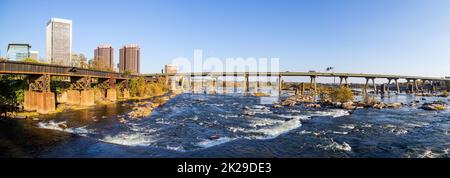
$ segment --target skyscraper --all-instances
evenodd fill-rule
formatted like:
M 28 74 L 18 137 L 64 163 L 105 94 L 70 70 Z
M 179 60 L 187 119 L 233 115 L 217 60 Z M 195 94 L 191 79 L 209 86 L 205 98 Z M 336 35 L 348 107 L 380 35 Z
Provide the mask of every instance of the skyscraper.
M 96 64 L 99 69 L 103 70 L 107 70 L 114 71 L 114 57 L 113 48 L 109 45 L 99 45 L 94 51 L 94 60 L 96 60 Z
M 132 73 L 133 74 L 140 73 L 140 49 L 138 45 L 125 45 L 124 47 L 120 49 L 119 71 L 119 72 L 123 72 L 128 71 Z
M 69 66 L 71 65 L 71 56 L 72 50 L 71 52 L 72 42 L 72 21 L 70 20 L 56 18 L 52 18 L 47 24 L 46 35 L 46 58 L 47 62 L 53 64 Z
M 31 46 L 28 44 L 20 44 L 14 43 L 16 44 L 8 44 L 7 53 L 7 59 L 10 60 L 20 60 L 31 57 L 30 56 L 30 50 Z

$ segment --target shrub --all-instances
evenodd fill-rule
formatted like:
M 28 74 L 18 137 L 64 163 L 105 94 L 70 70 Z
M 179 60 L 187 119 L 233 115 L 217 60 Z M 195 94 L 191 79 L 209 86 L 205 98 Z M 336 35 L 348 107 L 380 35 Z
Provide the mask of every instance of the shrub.
M 441 96 L 444 97 L 449 97 L 449 92 L 447 91 L 443 91 Z
M 330 92 L 330 97 L 333 102 L 339 102 L 343 103 L 345 102 L 352 101 L 354 100 L 354 96 L 350 88 L 345 87 L 341 87 L 337 89 L 332 89 L 331 94 Z

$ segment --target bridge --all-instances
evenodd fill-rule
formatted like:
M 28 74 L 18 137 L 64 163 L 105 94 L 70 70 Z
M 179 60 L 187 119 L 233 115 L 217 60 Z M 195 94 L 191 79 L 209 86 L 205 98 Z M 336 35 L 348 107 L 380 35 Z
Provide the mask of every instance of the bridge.
M 129 97 L 128 83 L 130 79 L 141 76 L 143 75 L 127 75 L 120 73 L 96 70 L 86 69 L 67 66 L 63 66 L 39 63 L 35 63 L 12 61 L 0 61 L 0 74 L 5 74 L 24 75 L 29 76 L 26 78 L 28 85 L 28 91 L 25 92 L 24 101 L 24 109 L 41 113 L 46 113 L 55 111 L 56 107 L 56 102 L 55 94 L 51 90 L 51 77 L 54 76 L 70 80 L 70 87 L 65 96 L 62 97 L 65 103 L 74 105 L 89 106 L 94 105 L 94 92 L 91 87 L 91 83 L 95 82 L 101 86 L 104 91 L 106 99 L 113 101 L 117 100 L 116 85 L 118 84 L 122 84 L 124 97 Z M 147 80 L 154 80 L 155 77 L 143 76 Z
M 442 82 L 450 82 L 450 78 L 427 77 L 417 76 L 393 75 L 353 73 L 335 73 L 313 72 L 273 72 L 269 73 L 259 72 L 203 72 L 181 73 L 169 73 L 163 74 L 159 73 L 136 75 L 127 75 L 120 73 L 79 68 L 75 67 L 54 65 L 38 63 L 19 62 L 15 61 L 0 61 L 0 74 L 4 74 L 27 75 L 28 89 L 25 93 L 24 102 L 24 106 L 25 110 L 36 110 L 40 113 L 47 113 L 55 110 L 55 94 L 51 90 L 51 76 L 58 76 L 70 79 L 70 87 L 67 93 L 66 99 L 68 104 L 87 106 L 94 105 L 94 93 L 91 87 L 93 81 L 103 86 L 106 94 L 106 98 L 114 102 L 117 98 L 115 85 L 120 83 L 123 87 L 124 98 L 129 97 L 128 83 L 130 79 L 137 77 L 143 77 L 149 81 L 154 80 L 155 78 L 164 76 L 167 82 L 171 81 L 173 89 L 177 82 L 179 86 L 183 86 L 186 79 L 190 82 L 192 91 L 196 90 L 194 79 L 197 77 L 201 77 L 203 85 L 203 77 L 209 77 L 213 78 L 213 88 L 217 88 L 218 77 L 225 77 L 229 76 L 240 77 L 244 77 L 244 87 L 246 92 L 249 92 L 249 76 L 265 77 L 277 77 L 277 81 L 278 91 L 281 91 L 283 83 L 282 77 L 288 76 L 309 77 L 310 81 L 311 90 L 317 91 L 317 84 L 316 79 L 319 77 L 337 77 L 340 79 L 339 86 L 348 86 L 348 78 L 362 78 L 366 80 L 363 91 L 368 92 L 369 81 L 371 81 L 374 93 L 378 93 L 376 79 L 387 79 L 387 94 L 392 81 L 394 81 L 397 94 L 400 93 L 400 89 L 398 80 L 403 79 L 406 81 L 411 93 L 415 93 L 419 90 L 418 81 L 421 81 L 423 91 L 423 87 L 427 82 L 434 89 L 436 85 Z M 223 79 L 222 84 L 224 91 L 225 91 L 227 81 Z M 383 93 L 386 92 L 386 84 L 382 88 Z M 259 89 L 260 85 L 259 78 L 256 82 Z M 303 93 L 305 88 L 303 83 L 301 88 Z M 236 81 L 234 81 L 234 87 L 237 87 Z
M 423 87 L 427 82 L 433 89 L 437 83 L 444 82 L 450 82 L 450 78 L 429 77 L 417 76 L 397 75 L 375 74 L 353 73 L 342 73 L 310 72 L 290 72 L 285 72 L 203 72 L 181 73 L 169 73 L 164 75 L 174 77 L 178 76 L 191 78 L 200 77 L 209 77 L 214 78 L 213 82 L 214 88 L 218 77 L 228 77 L 230 76 L 239 77 L 237 76 L 244 77 L 244 85 L 245 91 L 249 92 L 249 77 L 252 76 L 261 77 L 259 76 L 268 77 L 277 77 L 277 83 L 279 91 L 281 91 L 282 81 L 283 83 L 282 77 L 288 76 L 293 77 L 310 77 L 310 85 L 315 92 L 317 89 L 317 84 L 316 79 L 319 77 L 337 77 L 340 79 L 339 86 L 348 85 L 348 78 L 362 78 L 366 80 L 363 91 L 367 92 L 369 85 L 369 81 L 371 81 L 374 92 L 377 92 L 377 85 L 375 81 L 377 79 L 387 79 L 388 83 L 383 86 L 383 92 L 389 93 L 391 82 L 395 83 L 396 92 L 400 94 L 400 89 L 399 85 L 398 80 L 403 79 L 406 81 L 411 93 L 415 93 L 419 90 L 418 81 L 421 81 Z M 154 73 L 155 74 L 145 74 L 143 75 L 148 77 L 162 75 Z M 259 79 L 257 82 L 258 89 L 260 85 Z M 223 81 L 223 86 L 226 87 L 226 81 Z M 301 88 L 304 90 L 304 84 Z M 194 83 L 191 81 L 192 85 Z

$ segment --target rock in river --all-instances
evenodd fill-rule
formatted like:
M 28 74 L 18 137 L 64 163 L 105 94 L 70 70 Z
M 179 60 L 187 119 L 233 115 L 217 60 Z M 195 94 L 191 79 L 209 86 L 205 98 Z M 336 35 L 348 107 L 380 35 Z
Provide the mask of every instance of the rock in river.
M 420 109 L 429 110 L 443 110 L 447 109 L 447 105 L 448 106 L 445 102 L 441 101 L 435 101 L 431 103 L 424 103 L 420 108 Z

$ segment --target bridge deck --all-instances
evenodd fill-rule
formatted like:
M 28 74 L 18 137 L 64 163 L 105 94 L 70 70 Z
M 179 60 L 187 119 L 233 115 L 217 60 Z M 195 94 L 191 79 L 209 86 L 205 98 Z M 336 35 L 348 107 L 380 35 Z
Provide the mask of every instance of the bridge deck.
M 450 78 L 428 77 L 416 76 L 394 75 L 375 74 L 351 73 L 335 73 L 313 72 L 276 72 L 272 73 L 254 72 L 202 72 L 186 73 L 164 74 L 158 73 L 139 75 L 125 75 L 121 73 L 103 71 L 64 66 L 46 64 L 11 61 L 0 61 L 0 74 L 26 74 L 30 75 L 34 74 L 38 75 L 47 74 L 57 76 L 71 76 L 105 78 L 128 79 L 139 76 L 143 76 L 149 78 L 165 75 L 172 76 L 247 76 L 296 76 L 319 77 L 340 77 L 363 78 L 375 78 L 398 79 L 410 79 L 436 81 L 450 81 Z
M 103 71 L 87 69 L 65 66 L 54 65 L 37 63 L 21 62 L 15 61 L 0 61 L 0 74 L 18 74 L 33 75 L 37 75 L 48 74 L 54 76 L 66 76 L 87 77 L 104 78 L 127 79 L 136 77 L 139 75 L 125 75 L 120 73 Z
M 361 78 L 376 78 L 397 79 L 407 79 L 414 80 L 412 79 L 435 81 L 450 81 L 450 78 L 428 77 L 416 76 L 396 75 L 374 74 L 352 73 L 336 73 L 314 72 L 274 72 L 272 73 L 252 72 L 198 72 L 191 73 L 178 73 L 166 74 L 169 76 L 216 76 L 214 77 L 221 76 L 243 76 L 247 75 L 252 76 L 291 76 L 296 76 L 319 77 L 338 77 Z M 160 74 L 145 74 L 146 76 L 162 75 Z

